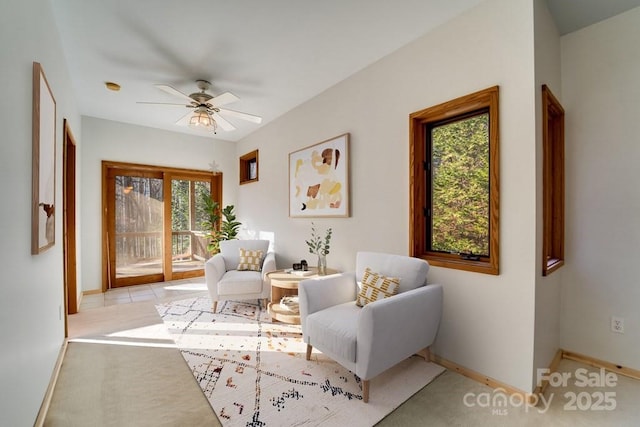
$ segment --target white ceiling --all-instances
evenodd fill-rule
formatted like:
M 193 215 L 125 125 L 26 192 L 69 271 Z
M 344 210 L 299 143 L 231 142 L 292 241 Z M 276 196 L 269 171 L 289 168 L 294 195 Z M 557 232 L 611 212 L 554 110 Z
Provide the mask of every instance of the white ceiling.
M 77 101 L 82 115 L 234 141 L 238 140 L 349 76 L 477 4 L 482 0 L 144 0 L 52 0 Z M 137 104 L 138 101 L 177 102 L 175 98 L 155 88 L 153 84 L 168 84 L 185 93 L 195 92 L 197 78 L 213 82 L 211 92 L 215 95 L 230 91 L 241 99 L 224 107 L 264 117 L 261 125 L 227 117 L 237 129 L 231 132 L 218 131 L 216 136 L 174 124 L 189 110 L 181 107 Z M 561 32 L 565 33 L 640 5 L 640 0 L 547 0 Z M 118 92 L 107 91 L 103 83 L 107 81 L 117 82 L 123 88 Z
M 640 6 L 640 0 L 546 0 L 549 8 L 556 21 L 559 32 L 563 35 L 624 12 L 633 8 Z

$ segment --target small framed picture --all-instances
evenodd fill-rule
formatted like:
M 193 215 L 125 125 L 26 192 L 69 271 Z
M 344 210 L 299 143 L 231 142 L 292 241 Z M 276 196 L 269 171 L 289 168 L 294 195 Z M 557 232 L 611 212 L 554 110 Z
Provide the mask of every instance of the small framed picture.
M 257 177 L 257 160 L 253 160 L 248 163 L 248 168 L 249 168 L 248 172 L 248 176 L 249 180 L 255 180 Z

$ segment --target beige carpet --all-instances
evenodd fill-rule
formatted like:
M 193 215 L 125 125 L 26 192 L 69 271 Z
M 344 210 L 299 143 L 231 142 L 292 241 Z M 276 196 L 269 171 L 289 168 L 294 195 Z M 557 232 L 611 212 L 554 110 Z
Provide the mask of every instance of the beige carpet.
M 212 312 L 210 298 L 200 297 L 158 305 L 157 309 L 221 422 L 225 426 L 261 426 L 328 425 L 372 426 L 437 377 L 444 369 L 417 356 L 411 357 L 372 380 L 369 404 L 363 403 L 361 381 L 357 376 L 322 354 L 314 351 L 310 362 L 305 359 L 306 344 L 302 341 L 300 326 L 271 322 L 268 313 L 258 305 L 244 302 L 224 302 L 217 313 Z
M 180 374 L 183 371 L 190 372 L 180 353 L 174 349 L 151 346 L 127 345 L 121 339 L 110 345 L 108 340 L 101 343 L 70 342 L 65 357 L 45 425 L 51 427 L 124 426 L 220 426 L 203 394 L 193 393 L 194 381 L 191 375 Z

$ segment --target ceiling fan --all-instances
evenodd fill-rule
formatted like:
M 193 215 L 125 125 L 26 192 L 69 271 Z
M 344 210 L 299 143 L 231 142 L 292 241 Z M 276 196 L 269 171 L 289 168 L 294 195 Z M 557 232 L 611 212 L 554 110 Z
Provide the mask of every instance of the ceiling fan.
M 175 123 L 179 125 L 187 125 L 196 128 L 201 128 L 207 130 L 212 130 L 215 135 L 218 125 L 225 131 L 231 131 L 237 129 L 220 114 L 260 124 L 262 120 L 261 117 L 220 107 L 239 100 L 238 97 L 229 92 L 214 96 L 206 92 L 211 87 L 211 83 L 205 80 L 197 80 L 196 82 L 199 92 L 195 92 L 188 95 L 168 85 L 158 84 L 153 86 L 165 92 L 180 98 L 187 104 L 183 103 L 137 102 L 141 104 L 149 104 L 179 106 L 183 106 L 192 110 Z

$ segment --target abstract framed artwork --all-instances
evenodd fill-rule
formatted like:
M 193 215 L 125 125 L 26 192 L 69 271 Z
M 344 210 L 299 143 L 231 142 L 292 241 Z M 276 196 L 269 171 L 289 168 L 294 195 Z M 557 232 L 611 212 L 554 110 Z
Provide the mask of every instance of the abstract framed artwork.
M 289 217 L 349 217 L 349 132 L 333 138 L 293 152 L 289 154 Z
M 40 254 L 55 244 L 55 147 L 56 125 L 56 102 L 40 63 L 33 62 L 33 101 L 32 124 L 32 232 L 31 240 L 32 254 Z

